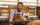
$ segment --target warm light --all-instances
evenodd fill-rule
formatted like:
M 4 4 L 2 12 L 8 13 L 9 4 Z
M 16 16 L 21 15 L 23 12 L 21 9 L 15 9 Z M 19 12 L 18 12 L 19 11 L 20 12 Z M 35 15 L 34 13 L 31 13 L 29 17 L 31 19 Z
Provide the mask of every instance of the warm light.
M 25 5 L 35 5 L 36 6 L 38 4 L 34 3 L 22 3 Z
M 0 0 L 1 1 L 18 1 L 16 0 Z
M 0 6 L 0 8 L 8 8 L 8 6 Z
M 19 2 L 37 2 L 37 0 L 19 0 Z
M 0 2 L 0 4 L 9 4 L 7 5 L 12 4 L 13 5 L 17 5 L 17 2 Z
M 39 7 L 40 5 L 40 0 L 39 1 Z

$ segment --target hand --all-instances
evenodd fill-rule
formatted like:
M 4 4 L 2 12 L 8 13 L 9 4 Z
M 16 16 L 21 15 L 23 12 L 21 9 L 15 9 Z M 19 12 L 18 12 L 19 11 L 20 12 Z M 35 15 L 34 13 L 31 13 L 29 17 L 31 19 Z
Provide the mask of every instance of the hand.
M 13 21 L 9 21 L 9 23 L 13 23 Z
M 21 22 L 21 20 L 16 20 L 16 22 Z

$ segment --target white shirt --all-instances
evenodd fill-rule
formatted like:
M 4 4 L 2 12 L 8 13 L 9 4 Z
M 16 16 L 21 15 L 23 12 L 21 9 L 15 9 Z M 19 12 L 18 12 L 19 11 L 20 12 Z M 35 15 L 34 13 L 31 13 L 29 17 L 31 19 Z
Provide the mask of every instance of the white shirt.
M 9 21 L 13 21 L 14 12 L 15 12 L 16 15 L 17 14 L 21 14 L 22 16 L 22 10 L 21 12 L 17 12 L 16 10 L 16 12 L 14 11 L 13 13 L 11 13 Z M 23 16 L 24 16 L 24 12 L 23 11 Z

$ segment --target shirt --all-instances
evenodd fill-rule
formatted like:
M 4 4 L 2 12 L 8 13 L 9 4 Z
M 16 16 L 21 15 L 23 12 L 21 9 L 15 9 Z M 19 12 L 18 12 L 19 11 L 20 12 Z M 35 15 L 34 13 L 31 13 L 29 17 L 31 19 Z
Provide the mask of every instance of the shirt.
M 18 14 L 22 15 L 22 11 L 20 12 L 15 11 L 17 12 L 14 11 L 13 13 L 11 13 L 9 21 L 13 21 L 13 20 L 14 12 L 15 12 L 15 14 Z M 23 13 L 23 18 L 24 16 L 24 11 Z M 24 17 L 24 19 L 25 19 L 25 18 Z

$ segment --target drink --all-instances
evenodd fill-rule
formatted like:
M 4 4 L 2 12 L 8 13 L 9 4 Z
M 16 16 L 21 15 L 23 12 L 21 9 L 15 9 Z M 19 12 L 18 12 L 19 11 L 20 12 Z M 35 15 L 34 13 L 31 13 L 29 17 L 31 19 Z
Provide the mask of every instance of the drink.
M 28 16 L 23 16 L 26 18 L 28 18 Z

